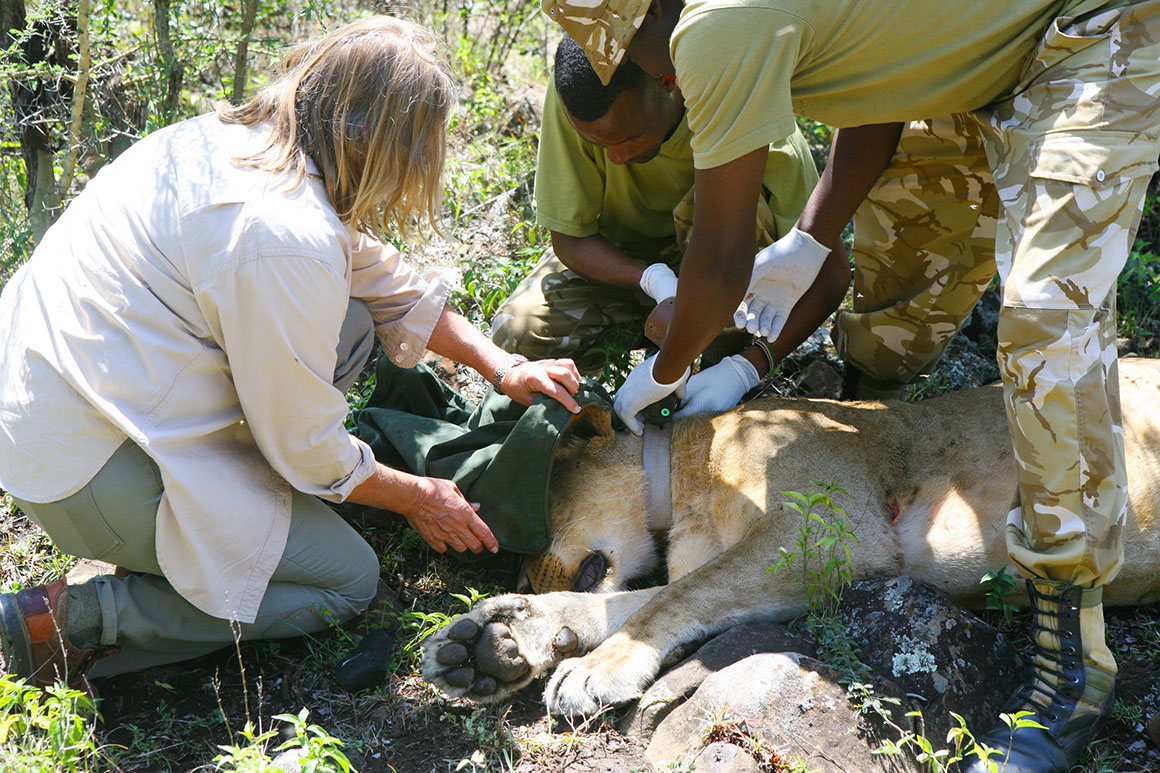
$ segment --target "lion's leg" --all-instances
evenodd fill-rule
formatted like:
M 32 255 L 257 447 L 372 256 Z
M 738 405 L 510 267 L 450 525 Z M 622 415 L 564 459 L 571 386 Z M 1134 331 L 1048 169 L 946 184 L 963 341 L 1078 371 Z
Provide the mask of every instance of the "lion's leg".
M 784 520 L 772 516 L 763 520 L 742 540 L 712 561 L 659 590 L 657 594 L 620 628 L 588 655 L 563 662 L 552 677 L 544 695 L 550 710 L 561 715 L 590 715 L 605 707 L 634 699 L 651 683 L 668 655 L 679 646 L 700 639 L 750 618 L 788 619 L 807 611 L 806 589 L 783 572 L 765 573 L 765 569 L 776 559 L 779 541 L 792 535 L 778 533 Z
M 604 594 L 561 592 L 538 595 L 506 595 L 484 600 L 423 642 L 423 678 L 453 697 L 467 697 L 487 704 L 505 699 L 564 659 L 585 654 L 601 643 L 652 598 L 657 588 L 636 591 Z

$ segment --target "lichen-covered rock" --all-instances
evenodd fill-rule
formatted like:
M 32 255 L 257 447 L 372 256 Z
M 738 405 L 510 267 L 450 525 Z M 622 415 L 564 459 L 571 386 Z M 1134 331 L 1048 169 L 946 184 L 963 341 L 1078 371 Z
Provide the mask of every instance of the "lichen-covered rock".
M 961 714 L 973 732 L 985 731 L 996 721 L 1003 705 L 1022 681 L 1024 660 L 1004 635 L 933 587 L 907 577 L 893 579 L 860 581 L 845 589 L 837 614 L 859 646 L 861 662 L 891 679 L 915 700 L 925 722 L 924 734 L 936 745 L 944 743 L 948 729 L 956 725 L 949 712 Z
M 813 642 L 789 631 L 779 623 L 761 622 L 739 625 L 726 631 L 710 640 L 672 668 L 661 675 L 621 720 L 617 725 L 620 732 L 648 740 L 661 721 L 696 691 L 708 676 L 747 657 L 758 653 L 791 652 L 814 656 L 817 649 Z
M 811 658 L 795 654 L 766 653 L 753 655 L 708 676 L 690 699 L 674 710 L 657 728 L 644 755 L 656 770 L 664 770 L 676 758 L 697 760 L 710 741 L 714 729 L 725 725 L 774 748 L 784 760 L 799 759 L 806 769 L 823 773 L 920 770 L 917 764 L 907 757 L 872 754 L 886 739 L 897 740 L 898 734 L 875 717 L 861 715 L 851 704 L 838 671 Z M 905 714 L 910 708 L 905 694 L 886 681 L 875 685 L 879 692 L 899 702 L 886 705 L 897 725 L 910 727 Z

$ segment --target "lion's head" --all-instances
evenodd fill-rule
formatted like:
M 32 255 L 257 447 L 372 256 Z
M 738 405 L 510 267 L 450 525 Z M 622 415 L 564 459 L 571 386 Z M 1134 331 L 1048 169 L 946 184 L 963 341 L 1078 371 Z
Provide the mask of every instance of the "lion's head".
M 606 592 L 624 589 L 628 581 L 653 569 L 657 563 L 656 547 L 647 526 L 644 495 L 644 475 L 640 461 L 641 441 L 634 434 L 613 431 L 610 412 L 589 406 L 572 421 L 558 444 L 549 491 L 549 512 L 552 540 L 544 554 L 526 559 L 521 571 L 520 588 L 538 593 L 569 590 Z

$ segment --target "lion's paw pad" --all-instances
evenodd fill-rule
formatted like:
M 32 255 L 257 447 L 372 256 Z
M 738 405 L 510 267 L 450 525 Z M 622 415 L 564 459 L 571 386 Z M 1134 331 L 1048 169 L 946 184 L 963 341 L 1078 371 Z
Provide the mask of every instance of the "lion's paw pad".
M 577 650 L 580 640 L 570 628 L 559 626 L 545 626 L 546 621 L 531 610 L 526 599 L 517 595 L 488 600 L 457 619 L 424 643 L 424 678 L 450 694 L 487 702 L 500 700 L 519 689 L 560 660 Z

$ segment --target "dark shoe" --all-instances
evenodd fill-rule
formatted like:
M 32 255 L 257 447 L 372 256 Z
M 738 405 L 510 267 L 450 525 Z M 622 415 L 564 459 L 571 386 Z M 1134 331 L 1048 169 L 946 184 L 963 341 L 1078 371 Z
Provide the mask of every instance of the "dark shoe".
M 65 625 L 69 596 L 66 583 L 63 579 L 47 585 L 25 589 L 12 594 L 0 594 L 0 646 L 8 673 L 26 679 L 30 684 L 43 688 L 60 681 L 95 698 L 96 694 L 86 675 L 94 661 L 117 651 L 114 647 L 77 648 L 68 639 Z
M 1010 714 L 1020 711 L 1033 712 L 1033 719 L 1045 727 L 1021 727 L 1013 730 L 1005 723 L 998 724 L 978 741 L 992 749 L 991 764 L 1004 773 L 1064 773 L 1073 767 L 1105 720 L 1113 699 L 1115 678 L 1114 663 L 1105 642 L 1102 609 L 1102 588 L 1089 589 L 1041 580 L 1027 580 L 1033 613 L 1032 626 L 1033 654 L 1031 679 L 1014 694 L 1004 712 Z M 983 773 L 991 768 L 981 759 L 972 756 L 962 773 Z

